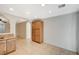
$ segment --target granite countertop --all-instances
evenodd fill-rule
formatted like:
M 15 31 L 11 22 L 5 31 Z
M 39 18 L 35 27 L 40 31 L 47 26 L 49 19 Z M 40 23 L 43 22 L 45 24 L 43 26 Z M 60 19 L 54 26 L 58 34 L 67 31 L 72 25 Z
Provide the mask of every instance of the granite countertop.
M 4 40 L 15 39 L 15 36 L 11 33 L 0 33 L 0 41 Z
M 8 39 L 0 39 L 0 41 L 6 41 Z

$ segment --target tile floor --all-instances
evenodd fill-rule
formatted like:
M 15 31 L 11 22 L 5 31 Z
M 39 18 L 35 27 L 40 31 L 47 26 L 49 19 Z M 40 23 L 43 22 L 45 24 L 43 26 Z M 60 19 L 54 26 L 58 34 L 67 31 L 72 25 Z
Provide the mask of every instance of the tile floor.
M 40 44 L 32 41 L 28 39 L 29 40 L 21 39 L 17 39 L 16 44 L 17 42 L 16 47 L 16 51 L 13 52 L 7 55 L 76 55 L 76 53 L 66 50 L 65 50 L 61 48 L 56 47 L 52 45 L 44 43 Z

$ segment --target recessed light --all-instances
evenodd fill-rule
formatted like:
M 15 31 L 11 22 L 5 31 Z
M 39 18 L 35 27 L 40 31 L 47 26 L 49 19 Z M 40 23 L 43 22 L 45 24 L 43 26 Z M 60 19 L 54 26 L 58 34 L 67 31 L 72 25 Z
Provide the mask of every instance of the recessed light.
M 46 6 L 44 5 L 46 4 L 41 4 L 42 7 Z
M 10 11 L 14 11 L 14 9 L 13 8 L 9 8 Z
M 49 10 L 49 14 L 53 13 L 51 12 L 53 11 Z
M 32 13 L 30 12 L 26 12 L 27 15 L 28 13 L 28 15 Z
M 37 16 L 34 16 L 34 18 L 37 18 Z

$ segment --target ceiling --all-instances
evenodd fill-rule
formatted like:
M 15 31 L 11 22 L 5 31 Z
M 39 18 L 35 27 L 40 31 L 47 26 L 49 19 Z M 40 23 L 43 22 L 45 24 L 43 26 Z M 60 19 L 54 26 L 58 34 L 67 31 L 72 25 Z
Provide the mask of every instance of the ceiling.
M 30 19 L 41 18 L 46 18 L 60 15 L 70 13 L 77 11 L 79 7 L 78 8 L 79 5 L 75 4 L 66 4 L 66 6 L 62 8 L 58 8 L 59 4 L 47 4 L 43 5 L 39 4 L 0 4 L 0 12 L 2 13 L 6 13 L 16 16 Z

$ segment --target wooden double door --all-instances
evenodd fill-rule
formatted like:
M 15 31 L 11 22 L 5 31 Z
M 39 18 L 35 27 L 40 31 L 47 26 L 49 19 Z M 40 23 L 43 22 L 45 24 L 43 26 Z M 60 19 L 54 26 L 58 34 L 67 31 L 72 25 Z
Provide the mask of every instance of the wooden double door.
M 36 20 L 32 22 L 32 41 L 39 42 L 37 43 L 42 43 L 43 41 L 43 21 L 39 20 Z

